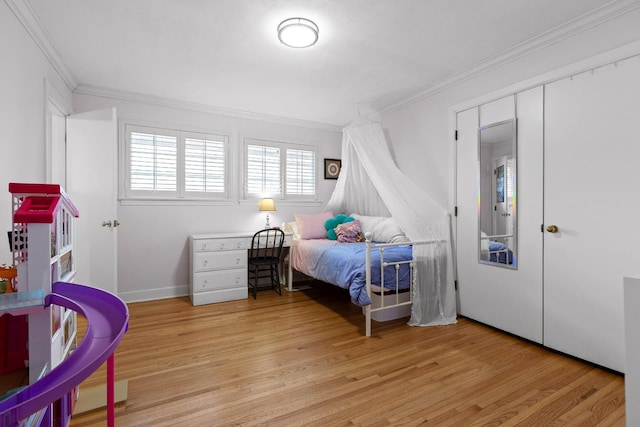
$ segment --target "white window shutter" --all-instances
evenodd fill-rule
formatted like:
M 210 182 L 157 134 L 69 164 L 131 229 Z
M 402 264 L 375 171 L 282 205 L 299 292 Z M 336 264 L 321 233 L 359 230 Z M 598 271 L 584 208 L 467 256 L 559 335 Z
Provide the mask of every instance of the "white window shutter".
M 139 190 L 156 191 L 176 191 L 177 181 L 177 141 L 175 137 L 156 134 L 130 132 L 130 188 L 135 191 Z

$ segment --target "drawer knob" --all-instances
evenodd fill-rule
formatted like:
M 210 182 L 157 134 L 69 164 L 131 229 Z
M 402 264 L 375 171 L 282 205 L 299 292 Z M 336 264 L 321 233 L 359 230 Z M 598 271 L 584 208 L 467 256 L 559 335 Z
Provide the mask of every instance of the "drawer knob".
M 207 248 L 207 244 L 205 243 L 202 244 L 202 249 L 206 249 Z
M 239 265 L 240 263 L 240 258 L 237 258 L 236 260 L 236 264 Z
M 220 249 L 224 249 L 224 243 L 220 243 Z
M 204 260 L 203 263 L 203 267 L 206 267 L 208 264 L 208 260 Z

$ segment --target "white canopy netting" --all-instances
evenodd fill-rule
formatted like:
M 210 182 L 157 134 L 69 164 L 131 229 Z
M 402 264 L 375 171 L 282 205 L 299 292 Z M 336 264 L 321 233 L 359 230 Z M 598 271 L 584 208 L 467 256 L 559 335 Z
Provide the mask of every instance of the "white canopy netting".
M 342 157 L 342 166 L 334 191 L 325 209 L 348 214 L 354 213 L 370 216 L 393 216 L 409 239 L 415 242 L 430 242 L 414 246 L 416 285 L 414 289 L 411 317 L 408 324 L 412 326 L 428 326 L 456 323 L 456 301 L 454 284 L 451 221 L 450 214 L 397 168 L 389 150 L 383 130 L 378 122 L 348 127 L 343 130 Z

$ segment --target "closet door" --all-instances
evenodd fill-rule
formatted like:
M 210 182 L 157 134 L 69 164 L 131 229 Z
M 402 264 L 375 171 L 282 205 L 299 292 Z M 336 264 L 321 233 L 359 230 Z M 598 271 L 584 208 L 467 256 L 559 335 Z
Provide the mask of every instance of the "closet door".
M 542 116 L 543 110 L 542 87 L 458 113 L 457 118 L 458 140 L 456 150 L 456 204 L 458 208 L 456 243 L 459 308 L 460 314 L 536 342 L 542 343 L 542 235 L 540 228 L 542 221 Z M 479 239 L 480 229 L 478 197 L 479 191 L 479 159 L 478 128 L 515 117 L 517 113 L 516 188 L 517 268 L 508 268 L 479 262 Z
M 544 240 L 544 345 L 624 373 L 623 277 L 640 271 L 640 198 L 637 188 L 640 181 L 638 125 L 640 116 L 640 62 L 637 57 L 546 85 L 545 90 L 545 167 L 544 211 L 545 225 Z

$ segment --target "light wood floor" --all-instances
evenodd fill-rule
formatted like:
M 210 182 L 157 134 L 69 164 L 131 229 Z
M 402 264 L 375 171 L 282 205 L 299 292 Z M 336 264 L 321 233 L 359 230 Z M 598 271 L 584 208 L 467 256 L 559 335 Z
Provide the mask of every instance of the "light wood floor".
M 311 289 L 279 295 L 266 291 L 246 300 L 195 307 L 185 298 L 130 304 L 130 328 L 116 353 L 116 378 L 129 380 L 128 401 L 116 408 L 116 426 L 251 426 L 255 425 L 378 426 L 625 426 L 623 376 L 570 358 L 463 318 L 455 325 L 423 328 L 406 326 L 406 319 L 374 324 L 372 338 L 363 337 L 364 327 L 359 309 L 350 303 L 347 291 L 317 282 Z M 72 418 L 71 427 L 107 425 L 105 409 Z M 82 385 L 104 384 L 105 371 L 102 367 Z

